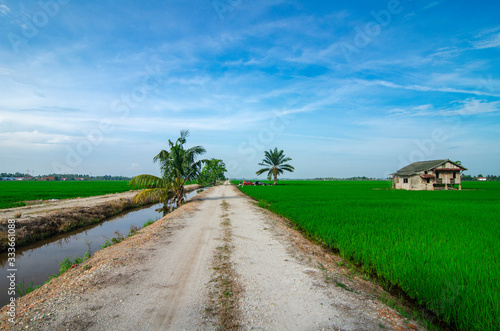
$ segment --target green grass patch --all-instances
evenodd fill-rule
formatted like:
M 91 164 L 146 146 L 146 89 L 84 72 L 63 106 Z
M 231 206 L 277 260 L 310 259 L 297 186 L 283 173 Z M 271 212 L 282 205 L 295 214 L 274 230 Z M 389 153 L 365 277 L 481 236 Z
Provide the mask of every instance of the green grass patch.
M 128 191 L 131 189 L 128 185 L 128 181 L 0 181 L 0 209 L 18 207 L 26 205 L 24 201 L 46 200 L 53 199 L 63 199 L 94 196 Z
M 373 273 L 404 290 L 410 298 L 432 310 L 441 320 L 463 330 L 494 330 L 500 323 L 500 183 L 490 182 L 464 182 L 462 191 L 407 191 L 390 189 L 392 182 L 358 182 L 282 181 L 276 186 L 257 187 L 249 186 L 242 187 L 242 191 L 260 201 L 261 205 L 289 219 L 314 238 L 318 238 L 331 248 L 339 250 L 341 255 L 351 259 L 365 270 Z
M 41 285 L 35 286 L 32 280 L 29 284 L 25 284 L 24 278 L 22 281 L 17 284 L 16 285 L 16 293 L 17 293 L 19 297 L 21 297 L 27 294 L 32 292 L 37 289 L 41 287 Z

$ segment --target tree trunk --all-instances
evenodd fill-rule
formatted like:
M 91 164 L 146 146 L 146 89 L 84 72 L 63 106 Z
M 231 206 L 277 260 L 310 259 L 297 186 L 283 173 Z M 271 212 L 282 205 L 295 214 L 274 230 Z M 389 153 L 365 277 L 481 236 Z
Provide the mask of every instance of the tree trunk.
M 180 207 L 184 201 L 184 186 L 181 186 L 179 199 L 178 202 L 178 206 L 176 207 Z
M 276 185 L 277 183 L 277 174 L 276 173 L 272 174 L 274 175 L 274 181 L 273 185 Z
M 177 208 L 181 206 L 184 200 L 184 186 L 181 186 L 178 190 L 178 191 L 174 193 L 175 195 L 175 207 L 173 206 L 171 207 L 176 208 Z

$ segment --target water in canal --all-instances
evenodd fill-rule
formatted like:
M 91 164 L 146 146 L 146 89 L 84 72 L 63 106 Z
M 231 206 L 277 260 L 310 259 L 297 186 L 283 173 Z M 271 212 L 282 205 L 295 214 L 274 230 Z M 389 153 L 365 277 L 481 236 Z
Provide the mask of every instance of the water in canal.
M 163 206 L 160 204 L 156 204 L 151 206 L 126 212 L 109 218 L 97 224 L 91 225 L 63 234 L 59 235 L 25 246 L 16 249 L 16 283 L 23 282 L 28 285 L 32 280 L 34 285 L 40 285 L 47 281 L 52 274 L 57 274 L 60 268 L 59 263 L 67 257 L 72 258 L 81 257 L 88 251 L 94 252 L 98 251 L 105 241 L 117 236 L 117 231 L 124 236 L 128 234 L 131 226 L 142 228 L 144 222 L 152 219 L 156 220 L 162 217 L 162 212 L 155 211 Z M 8 303 L 10 298 L 8 294 L 9 282 L 8 275 L 7 252 L 1 252 L 0 257 L 0 263 L 3 277 L 0 278 L 0 307 Z M 197 193 L 192 191 L 187 195 L 188 199 Z

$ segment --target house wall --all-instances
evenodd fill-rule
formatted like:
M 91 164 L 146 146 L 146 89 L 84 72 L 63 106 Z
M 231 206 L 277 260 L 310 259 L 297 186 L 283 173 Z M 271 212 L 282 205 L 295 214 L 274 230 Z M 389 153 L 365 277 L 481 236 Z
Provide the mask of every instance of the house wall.
M 404 183 L 404 178 L 408 178 L 410 177 L 394 175 L 393 178 L 393 188 L 398 189 L 404 189 L 409 190 L 411 189 L 410 182 L 408 179 L 408 183 Z
M 420 177 L 418 176 L 402 176 L 394 175 L 393 178 L 393 188 L 397 189 L 414 190 L 419 190 L 420 188 Z M 405 177 L 406 178 L 408 179 L 408 183 L 404 183 L 404 182 Z
M 456 171 L 456 176 L 454 179 L 453 176 L 454 172 L 442 172 L 438 171 L 439 175 L 439 179 L 443 180 L 442 181 L 442 184 L 456 184 L 460 186 L 461 182 L 461 175 L 460 171 Z M 436 169 L 448 168 L 446 169 L 456 169 L 456 166 L 450 163 L 451 162 L 447 162 L 442 166 Z
M 417 174 L 412 176 L 401 176 L 395 175 L 393 178 L 393 188 L 397 189 L 414 190 L 433 190 L 434 188 L 433 184 L 435 183 L 431 180 L 429 184 Z M 404 178 L 408 178 L 408 183 L 404 183 Z
M 429 183 L 427 183 L 427 179 L 419 177 L 422 175 L 434 175 L 436 174 L 432 171 L 421 171 L 417 173 L 418 181 L 419 179 L 420 183 L 419 188 L 417 188 L 415 189 L 422 190 L 434 190 L 434 185 L 436 181 L 434 178 L 429 178 Z
M 414 175 L 409 178 L 410 188 L 412 190 L 421 190 L 422 188 L 422 180 L 419 175 Z

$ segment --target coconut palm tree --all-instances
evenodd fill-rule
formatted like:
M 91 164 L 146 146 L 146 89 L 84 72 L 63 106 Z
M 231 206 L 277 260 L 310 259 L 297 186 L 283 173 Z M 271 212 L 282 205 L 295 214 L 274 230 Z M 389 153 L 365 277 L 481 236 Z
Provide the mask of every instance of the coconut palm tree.
M 276 148 L 273 150 L 265 151 L 265 157 L 259 165 L 266 167 L 257 171 L 256 174 L 259 175 L 265 172 L 268 172 L 268 178 L 272 176 L 274 177 L 274 181 L 273 185 L 276 185 L 277 181 L 277 176 L 285 171 L 294 172 L 294 167 L 289 164 L 284 163 L 293 160 L 289 157 L 285 157 L 283 150 L 279 150 Z
M 153 162 L 159 162 L 162 175 L 162 178 L 150 175 L 141 175 L 134 177 L 131 181 L 131 186 L 138 186 L 147 188 L 135 197 L 136 201 L 142 201 L 146 199 L 159 198 L 165 204 L 170 201 L 170 209 L 180 206 L 185 201 L 185 195 L 184 186 L 187 181 L 196 179 L 202 165 L 206 160 L 202 160 L 196 161 L 196 157 L 206 152 L 204 148 L 200 146 L 195 146 L 188 149 L 183 148 L 189 134 L 189 130 L 184 130 L 174 144 L 170 139 L 168 142 L 169 146 L 169 150 L 162 150 L 153 158 Z

